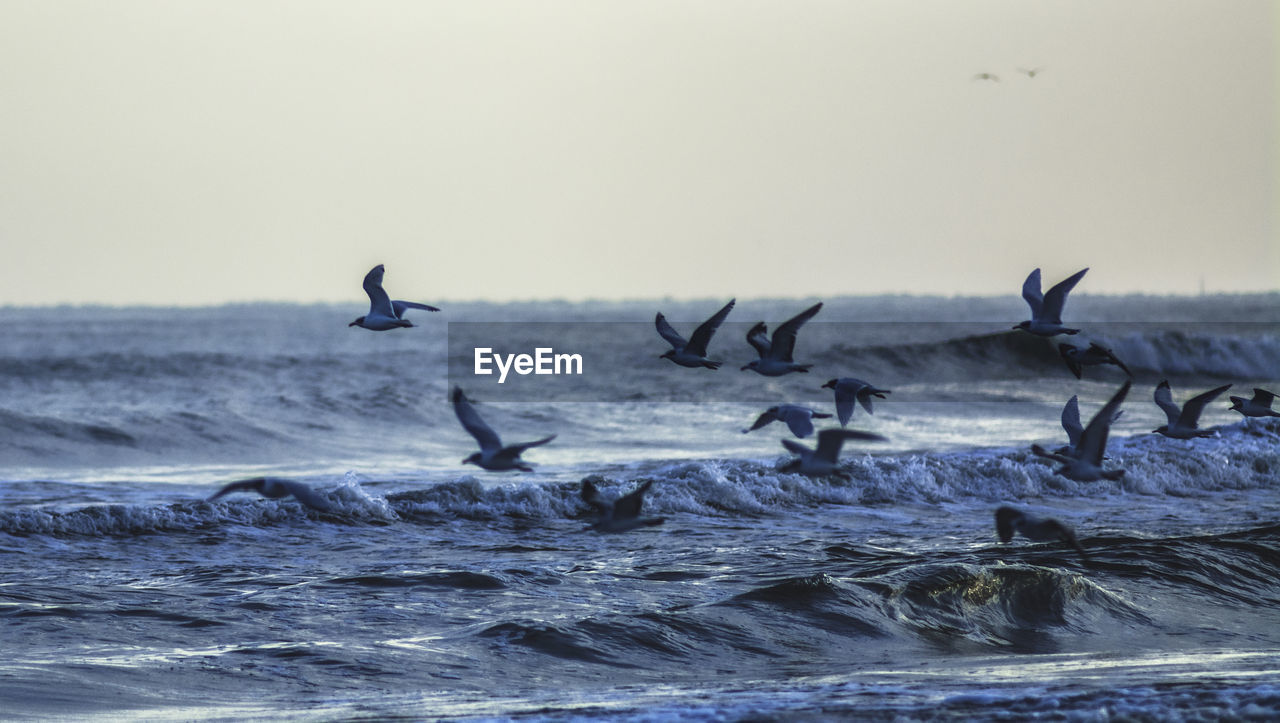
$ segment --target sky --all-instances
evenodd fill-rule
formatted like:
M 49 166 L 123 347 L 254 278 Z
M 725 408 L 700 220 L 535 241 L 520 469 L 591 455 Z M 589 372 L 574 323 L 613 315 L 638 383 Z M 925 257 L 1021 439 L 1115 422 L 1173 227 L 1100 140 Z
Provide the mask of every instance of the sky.
M 780 297 L 886 293 L 1016 295 L 1028 271 L 1041 266 L 1047 284 L 1089 266 L 1078 293 L 1194 293 L 1280 290 L 1278 88 L 1280 4 L 1267 0 L 712 0 L 405 2 L 316 0 L 0 0 L 0 305 L 99 304 L 197 305 L 252 301 L 343 302 L 364 298 L 359 283 L 369 267 L 383 262 L 392 296 L 430 302 L 457 300 Z

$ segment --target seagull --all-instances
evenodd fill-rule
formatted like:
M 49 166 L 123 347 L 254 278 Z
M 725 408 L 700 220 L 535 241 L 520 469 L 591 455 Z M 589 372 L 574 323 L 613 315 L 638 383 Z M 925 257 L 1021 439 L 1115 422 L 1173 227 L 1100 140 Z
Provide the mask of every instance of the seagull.
M 454 387 L 451 398 L 456 416 L 462 425 L 479 443 L 481 450 L 462 460 L 463 464 L 472 463 L 490 471 L 505 471 L 516 469 L 527 472 L 534 471 L 520 459 L 521 453 L 529 448 L 545 444 L 553 440 L 556 435 L 552 435 L 536 441 L 503 447 L 498 435 L 481 418 L 463 392 L 460 387 Z
M 1059 448 L 1052 454 L 1041 454 L 1045 451 L 1037 445 L 1032 445 L 1032 451 L 1042 456 L 1052 459 L 1056 459 L 1056 454 L 1075 458 L 1079 453 L 1079 443 L 1084 430 L 1080 420 L 1077 396 L 1073 395 L 1064 406 L 1061 416 L 1061 423 L 1068 436 L 1068 444 Z M 1118 410 L 1111 421 L 1113 423 L 1121 417 L 1123 412 Z
M 1039 74 L 1045 70 L 1044 66 L 1030 69 L 1018 68 L 1019 72 L 1026 75 L 1030 78 L 1033 79 Z
M 1260 388 L 1254 388 L 1252 400 L 1234 396 L 1229 396 L 1232 406 L 1229 408 L 1244 415 L 1247 424 L 1252 417 L 1280 417 L 1280 413 L 1271 408 L 1275 395 L 1271 392 Z
M 375 331 L 413 327 L 412 323 L 402 316 L 407 309 L 420 309 L 438 313 L 441 309 L 429 305 L 399 300 L 391 300 L 381 284 L 384 272 L 384 265 L 380 264 L 369 271 L 363 281 L 363 287 L 370 299 L 370 310 L 367 315 L 357 318 L 347 326 L 357 326 Z
M 1131 377 L 1132 373 L 1124 363 L 1117 357 L 1111 349 L 1102 346 L 1092 341 L 1087 349 L 1082 349 L 1072 344 L 1066 343 L 1059 343 L 1059 352 L 1070 370 L 1077 379 L 1081 379 L 1084 366 L 1111 364 L 1118 367 Z
M 708 360 L 707 355 L 707 346 L 713 335 L 735 305 L 735 300 L 731 300 L 713 316 L 697 327 L 688 341 L 673 329 L 660 311 L 655 318 L 656 332 L 674 347 L 663 354 L 659 358 L 666 358 L 681 366 L 693 368 L 704 367 L 714 370 L 719 368 L 723 362 Z
M 841 448 L 846 440 L 854 439 L 868 441 L 888 441 L 885 437 L 875 434 L 856 430 L 836 429 L 826 429 L 819 432 L 816 450 L 811 450 L 804 445 L 787 439 L 781 440 L 782 445 L 797 457 L 781 467 L 778 472 L 789 473 L 797 472 L 809 476 L 821 476 L 828 475 L 836 471 L 838 464 L 838 458 Z
M 331 511 L 333 507 L 326 497 L 302 483 L 286 479 L 267 477 L 259 477 L 231 482 L 205 500 L 210 502 L 232 492 L 245 491 L 255 491 L 268 499 L 276 499 L 292 495 L 305 506 L 321 511 Z
M 1087 559 L 1087 555 L 1079 543 L 1072 529 L 1063 523 L 1053 518 L 1041 518 L 1021 511 L 1010 506 L 1002 506 L 995 511 L 995 517 L 997 533 L 1002 543 L 1009 543 L 1017 533 L 1032 541 L 1041 542 L 1063 541 L 1071 545 L 1083 558 Z
M 580 493 L 583 500 L 598 512 L 598 519 L 590 528 L 602 532 L 623 532 L 643 526 L 655 526 L 664 523 L 664 518 L 639 517 L 644 495 L 652 484 L 654 480 L 645 480 L 636 489 L 612 502 L 605 501 L 590 478 L 583 479 Z
M 996 82 L 1000 81 L 999 77 L 992 73 L 984 72 L 973 75 L 973 80 L 984 80 Z
M 751 369 L 765 376 L 776 377 L 792 372 L 806 372 L 813 364 L 798 364 L 794 362 L 793 355 L 797 332 L 802 325 L 818 313 L 823 304 L 820 302 L 777 327 L 770 340 L 765 322 L 759 322 L 747 333 L 747 341 L 757 350 L 759 357 L 741 368 L 741 370 Z
M 1032 451 L 1039 456 L 1055 460 L 1064 465 L 1054 473 L 1078 482 L 1092 482 L 1101 479 L 1116 481 L 1123 477 L 1124 470 L 1107 470 L 1102 467 L 1110 426 L 1119 414 L 1119 408 L 1130 389 L 1132 382 L 1127 381 L 1103 407 L 1098 411 L 1080 434 L 1079 440 L 1074 446 L 1074 453 L 1051 453 L 1033 444 Z M 1067 410 L 1064 409 L 1064 427 L 1067 427 Z
M 805 438 L 814 432 L 813 418 L 831 418 L 831 414 L 821 413 L 804 406 L 788 404 L 772 406 L 759 416 L 752 427 L 742 430 L 744 434 L 764 427 L 775 421 L 783 421 L 797 438 Z
M 1069 329 L 1062 325 L 1061 316 L 1067 295 L 1087 272 L 1088 268 L 1082 270 L 1055 285 L 1045 295 L 1041 294 L 1040 268 L 1035 268 L 1023 283 L 1022 295 L 1030 307 L 1033 319 L 1019 323 L 1014 329 L 1022 329 L 1038 336 L 1052 337 L 1061 334 L 1072 335 L 1078 333 L 1079 329 Z
M 868 414 L 872 414 L 872 396 L 885 399 L 885 394 L 891 393 L 891 390 L 879 389 L 867 382 L 858 379 L 845 377 L 832 379 L 825 383 L 822 387 L 834 390 L 836 409 L 841 426 L 846 426 L 854 411 L 856 402 L 861 404 Z
M 1198 395 L 1184 403 L 1181 409 L 1173 402 L 1170 384 L 1164 379 L 1157 387 L 1154 393 L 1154 401 L 1166 414 L 1168 423 L 1152 431 L 1172 438 L 1183 439 L 1215 436 L 1214 430 L 1202 430 L 1198 428 L 1198 421 L 1206 405 L 1229 388 L 1231 384 L 1224 385 Z

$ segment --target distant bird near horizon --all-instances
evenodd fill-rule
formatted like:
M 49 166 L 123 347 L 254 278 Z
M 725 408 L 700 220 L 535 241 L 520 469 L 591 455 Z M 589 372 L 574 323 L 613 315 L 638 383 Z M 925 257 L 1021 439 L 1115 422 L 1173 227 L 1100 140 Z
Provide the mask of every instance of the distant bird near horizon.
M 1030 69 L 1023 68 L 1019 67 L 1017 71 L 1025 75 L 1029 78 L 1033 79 L 1046 69 L 1043 67 L 1038 67 Z
M 1072 344 L 1063 342 L 1058 345 L 1060 354 L 1070 370 L 1077 379 L 1082 379 L 1083 366 L 1094 366 L 1110 364 L 1118 367 L 1130 377 L 1134 376 L 1127 366 L 1116 356 L 1112 350 L 1095 342 L 1090 342 L 1089 346 L 1083 349 Z
M 268 499 L 277 499 L 292 495 L 304 506 L 321 511 L 331 511 L 333 507 L 329 500 L 306 484 L 287 479 L 268 477 L 257 477 L 228 483 L 205 501 L 211 502 L 227 494 L 243 491 L 253 491 Z
M 811 450 L 806 446 L 788 439 L 781 440 L 782 445 L 796 457 L 782 466 L 778 471 L 782 473 L 798 473 L 808 476 L 823 476 L 831 474 L 837 470 L 839 462 L 839 454 L 845 440 L 879 441 L 888 441 L 884 436 L 863 431 L 834 428 L 818 432 L 816 449 Z
M 671 327 L 661 312 L 656 314 L 655 323 L 658 334 L 674 348 L 659 356 L 682 366 L 693 368 L 703 367 L 716 370 L 723 364 L 719 361 L 713 361 L 707 358 L 707 348 L 711 338 L 733 308 L 736 300 L 731 300 L 715 314 L 698 326 L 687 341 Z
M 818 412 L 805 406 L 789 404 L 781 404 L 769 408 L 757 418 L 752 427 L 741 430 L 744 434 L 764 427 L 775 421 L 784 422 L 795 437 L 804 438 L 815 432 L 812 419 L 832 418 L 832 414 Z
M 407 309 L 419 309 L 434 312 L 441 311 L 436 307 L 420 303 L 397 300 L 392 301 L 382 286 L 385 265 L 379 264 L 369 271 L 364 278 L 362 285 L 370 300 L 370 311 L 365 315 L 357 318 L 347 326 L 357 326 L 375 331 L 381 331 L 399 328 L 409 328 L 415 326 L 403 316 Z
M 800 327 L 819 312 L 823 305 L 819 302 L 777 327 L 770 340 L 765 322 L 759 322 L 748 331 L 747 340 L 760 356 L 741 368 L 741 370 L 752 370 L 765 376 L 775 377 L 794 372 L 807 372 L 813 364 L 798 364 L 794 362 L 793 356 L 797 333 Z
M 999 76 L 988 72 L 983 72 L 974 75 L 972 79 L 985 81 L 1000 82 Z
M 869 383 L 859 379 L 848 377 L 830 379 L 821 388 L 832 388 L 839 421 L 842 427 L 847 425 L 855 409 L 855 402 L 861 404 L 868 414 L 873 414 L 872 397 L 883 399 L 891 390 L 877 388 Z
M 1041 518 L 1006 505 L 996 509 L 995 520 L 998 537 L 1002 543 L 1010 543 L 1016 533 L 1030 540 L 1038 542 L 1052 542 L 1061 541 L 1069 544 L 1086 560 L 1087 555 L 1070 527 L 1053 518 Z
M 462 464 L 472 463 L 488 471 L 501 471 L 518 470 L 532 473 L 533 468 L 524 463 L 520 456 L 527 449 L 545 444 L 555 439 L 556 435 L 551 435 L 533 442 L 503 446 L 499 437 L 490 426 L 483 421 L 463 392 L 460 387 L 454 387 L 451 398 L 455 413 L 465 430 L 475 438 L 480 447 L 479 451 L 462 460 Z
M 1098 412 L 1080 434 L 1074 454 L 1051 453 L 1034 444 L 1031 450 L 1039 456 L 1059 461 L 1063 466 L 1054 473 L 1077 482 L 1092 482 L 1101 479 L 1116 481 L 1123 477 L 1124 469 L 1105 470 L 1103 464 L 1110 426 L 1120 414 L 1120 407 L 1131 387 L 1133 381 L 1127 381 Z M 1067 413 L 1064 408 L 1064 427 L 1067 427 Z
M 639 515 L 643 502 L 643 497 L 653 483 L 652 479 L 646 480 L 629 493 L 611 502 L 604 499 L 590 477 L 582 480 L 580 497 L 597 512 L 598 519 L 590 528 L 602 532 L 623 532 L 643 526 L 654 526 L 663 524 L 666 518 L 658 517 L 643 518 Z
M 1244 417 L 1247 425 L 1251 423 L 1251 418 L 1274 417 L 1280 417 L 1280 412 L 1272 409 L 1275 393 L 1259 388 L 1253 388 L 1253 398 L 1249 399 L 1230 395 L 1231 406 L 1229 409 L 1241 413 Z
M 1168 423 L 1152 431 L 1176 439 L 1187 439 L 1213 436 L 1217 433 L 1213 430 L 1203 430 L 1198 428 L 1198 421 L 1206 405 L 1233 385 L 1227 384 L 1197 395 L 1184 403 L 1181 408 L 1173 401 L 1171 389 L 1168 380 L 1161 380 L 1154 393 L 1154 401 L 1166 414 Z
M 1034 269 L 1024 282 L 1021 295 L 1030 307 L 1032 318 L 1013 327 L 1039 336 L 1050 337 L 1062 334 L 1075 335 L 1080 329 L 1065 328 L 1061 318 L 1067 295 L 1076 285 L 1089 269 L 1087 267 L 1055 285 L 1045 294 L 1041 295 L 1041 274 L 1039 268 Z

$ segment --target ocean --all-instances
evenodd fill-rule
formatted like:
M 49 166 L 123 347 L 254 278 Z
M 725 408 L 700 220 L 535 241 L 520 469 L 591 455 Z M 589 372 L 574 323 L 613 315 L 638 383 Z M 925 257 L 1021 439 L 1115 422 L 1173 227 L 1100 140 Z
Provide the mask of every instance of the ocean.
M 1107 447 L 1107 466 L 1126 470 L 1121 481 L 1070 482 L 1028 447 L 1063 445 L 1062 404 L 1076 394 L 1085 423 L 1129 377 L 1113 366 L 1089 367 L 1077 381 L 1050 342 L 1011 329 L 1027 312 L 1013 294 L 988 298 L 890 296 L 833 298 L 800 332 L 795 353 L 812 371 L 769 379 L 741 369 L 754 355 L 743 334 L 757 320 L 774 327 L 818 299 L 740 300 L 710 345 L 720 370 L 681 368 L 659 357 L 668 347 L 652 328 L 658 310 L 685 336 L 727 301 L 441 303 L 441 314 L 410 313 L 418 327 L 378 333 L 346 326 L 364 306 L 252 304 L 191 308 L 0 308 L 0 622 L 0 718 L 11 719 L 613 719 L 1276 720 L 1280 710 L 1280 419 L 1244 422 L 1225 397 L 1280 387 L 1280 294 L 1185 297 L 1072 295 L 1066 319 L 1124 359 L 1135 379 Z M 781 423 L 743 434 L 764 408 L 786 401 L 833 413 L 828 378 L 857 376 L 892 392 L 848 424 L 888 440 L 846 444 L 839 474 L 817 479 L 777 471 L 788 459 Z M 447 401 L 456 384 L 507 443 L 557 436 L 524 454 L 534 472 L 490 473 L 461 461 L 477 449 Z M 578 490 L 588 477 L 610 498 L 652 480 L 643 510 L 666 523 L 616 534 L 597 533 Z M 1214 386 L 1233 384 L 1202 416 L 1216 437 L 1179 441 L 1150 433 L 1165 420 L 1151 393 L 1166 378 L 1178 403 Z M 582 354 L 582 375 L 475 375 L 474 347 Z M 992 515 L 1006 504 L 1073 526 L 1087 558 L 1061 542 L 998 541 Z M 308 484 L 330 503 L 327 511 L 244 492 L 205 500 L 231 480 L 266 475 Z

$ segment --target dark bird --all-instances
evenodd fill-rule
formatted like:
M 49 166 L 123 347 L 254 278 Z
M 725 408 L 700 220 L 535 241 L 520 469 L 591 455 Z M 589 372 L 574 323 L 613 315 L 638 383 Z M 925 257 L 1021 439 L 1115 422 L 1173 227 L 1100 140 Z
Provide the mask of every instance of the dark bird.
M 1132 373 L 1124 363 L 1110 349 L 1102 346 L 1092 341 L 1088 348 L 1082 349 L 1070 343 L 1059 343 L 1059 350 L 1060 354 L 1070 370 L 1077 379 L 1081 379 L 1083 367 L 1110 364 L 1118 367 L 1131 377 Z
M 744 434 L 757 430 L 775 421 L 784 422 L 796 437 L 805 438 L 814 432 L 813 418 L 831 418 L 831 414 L 821 413 L 804 406 L 788 404 L 772 406 L 759 416 L 751 428 L 742 430 Z
M 747 340 L 760 356 L 740 369 L 744 370 L 751 369 L 763 375 L 774 377 L 793 372 L 807 372 L 812 365 L 794 363 L 793 355 L 797 333 L 800 327 L 819 312 L 823 304 L 820 302 L 777 327 L 770 340 L 765 322 L 759 322 L 747 333 Z
M 309 486 L 299 482 L 279 478 L 260 477 L 230 482 L 206 500 L 211 502 L 232 492 L 252 491 L 270 499 L 277 499 L 292 495 L 305 506 L 321 511 L 331 511 L 333 507 L 326 497 L 316 492 Z
M 1087 555 L 1070 527 L 1053 518 L 1040 518 L 1009 506 L 1002 506 L 995 511 L 996 531 L 1002 543 L 1010 543 L 1016 533 L 1032 541 L 1041 542 L 1061 541 L 1070 544 L 1083 558 L 1087 559 Z
M 1000 78 L 996 75 L 992 73 L 984 72 L 973 75 L 973 80 L 982 80 L 986 81 L 999 82 Z
M 1039 456 L 1055 460 L 1063 464 L 1055 473 L 1078 482 L 1090 482 L 1102 479 L 1116 481 L 1123 477 L 1124 470 L 1104 470 L 1103 462 L 1110 426 L 1120 414 L 1120 407 L 1130 389 L 1132 382 L 1128 380 L 1098 412 L 1080 434 L 1072 454 L 1051 453 L 1033 444 L 1032 451 Z M 1064 408 L 1064 428 L 1068 426 L 1067 413 Z M 1072 432 L 1068 429 L 1069 438 Z M 1078 409 L 1076 415 L 1078 425 Z
M 824 476 L 835 472 L 838 466 L 838 457 L 845 440 L 888 441 L 880 435 L 862 431 L 841 429 L 824 429 L 817 434 L 817 447 L 814 451 L 802 444 L 786 439 L 781 440 L 782 445 L 789 451 L 798 456 L 778 469 L 784 473 L 798 473 L 810 476 Z
M 503 446 L 499 437 L 490 426 L 485 423 L 460 388 L 454 387 L 451 398 L 456 416 L 466 431 L 472 435 L 480 446 L 480 451 L 472 454 L 463 460 L 463 464 L 471 463 L 490 471 L 506 471 L 514 469 L 529 472 L 534 470 L 522 461 L 520 455 L 527 449 L 545 444 L 553 440 L 556 435 L 551 435 L 536 441 L 507 446 Z
M 1280 413 L 1271 408 L 1275 396 L 1272 392 L 1259 388 L 1253 388 L 1253 398 L 1247 399 L 1242 397 L 1230 396 L 1231 405 L 1230 409 L 1241 413 L 1249 424 L 1250 418 L 1275 417 L 1280 417 Z
M 838 417 L 841 426 L 846 426 L 855 409 L 855 402 L 861 404 L 868 414 L 872 413 L 872 397 L 883 399 L 891 390 L 879 389 L 867 382 L 854 378 L 845 377 L 828 380 L 822 387 L 833 389 Z
M 1042 67 L 1032 68 L 1033 69 L 1018 68 L 1018 71 L 1023 74 L 1028 76 L 1028 78 L 1034 79 L 1038 75 L 1043 72 L 1045 68 Z
M 691 368 L 704 367 L 714 370 L 719 368 L 723 362 L 707 359 L 707 348 L 712 336 L 725 319 L 734 306 L 736 300 L 731 300 L 714 315 L 696 328 L 689 340 L 685 340 L 680 334 L 675 331 L 660 312 L 654 317 L 657 331 L 673 348 L 660 356 L 682 366 Z
M 1051 337 L 1061 334 L 1075 335 L 1080 330 L 1067 328 L 1063 325 L 1061 317 L 1067 295 L 1087 272 L 1088 268 L 1082 270 L 1055 285 L 1045 294 L 1041 295 L 1041 284 L 1040 269 L 1036 268 L 1025 280 L 1022 289 L 1022 295 L 1030 307 L 1032 318 L 1017 325 L 1013 329 L 1021 329 L 1039 336 Z
M 598 520 L 591 525 L 591 529 L 603 532 L 623 532 L 643 526 L 655 526 L 663 523 L 665 518 L 639 517 L 644 497 L 654 480 L 645 480 L 631 492 L 611 502 L 605 500 L 591 479 L 583 479 L 580 492 L 582 499 L 598 513 Z
M 1173 401 L 1171 388 L 1167 380 L 1162 380 L 1154 392 L 1154 401 L 1166 414 L 1168 423 L 1152 431 L 1172 438 L 1183 439 L 1215 436 L 1214 430 L 1202 430 L 1198 428 L 1198 421 L 1206 405 L 1229 388 L 1230 384 L 1224 385 L 1198 395 L 1185 402 L 1180 409 Z
M 370 311 L 364 316 L 356 318 L 349 326 L 357 326 L 376 331 L 413 327 L 412 323 L 402 316 L 407 309 L 420 309 L 433 312 L 441 311 L 436 307 L 418 303 L 399 300 L 391 300 L 382 286 L 384 266 L 380 263 L 368 272 L 363 281 L 363 287 L 370 300 Z

